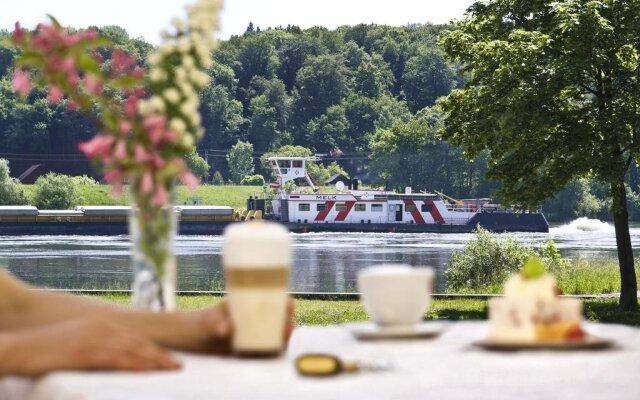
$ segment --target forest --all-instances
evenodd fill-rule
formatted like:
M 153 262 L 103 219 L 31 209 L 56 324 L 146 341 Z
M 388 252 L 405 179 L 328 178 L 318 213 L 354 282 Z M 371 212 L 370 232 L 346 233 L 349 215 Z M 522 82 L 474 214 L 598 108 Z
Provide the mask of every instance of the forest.
M 420 24 L 397 27 L 378 25 L 343 26 L 334 30 L 317 27 L 302 30 L 296 26 L 262 29 L 249 23 L 245 33 L 221 42 L 215 53 L 210 82 L 200 95 L 202 123 L 206 133 L 197 151 L 206 163 L 200 176 L 207 182 L 212 180 L 236 183 L 255 173 L 269 178 L 263 159 L 267 154 L 319 155 L 325 171 L 340 172 L 359 179 L 367 185 L 401 190 L 408 185 L 415 191 L 440 191 L 457 198 L 491 197 L 500 184 L 486 175 L 488 153 L 469 161 L 461 148 L 451 145 L 440 137 L 443 119 L 437 100 L 468 81 L 457 64 L 448 62 L 436 41 L 441 32 L 452 29 L 449 25 Z M 0 41 L 0 157 L 9 160 L 13 177 L 34 164 L 45 164 L 50 170 L 71 175 L 87 174 L 99 178 L 99 174 L 79 152 L 76 146 L 96 134 L 94 124 L 85 115 L 69 110 L 64 103 L 50 103 L 45 92 L 36 90 L 25 100 L 19 98 L 11 89 L 12 61 L 16 54 L 4 41 Z M 606 187 L 588 176 L 574 180 L 541 206 L 548 219 L 559 221 L 584 216 L 608 219 L 610 202 Z M 153 46 L 138 38 L 131 38 L 125 30 L 115 25 L 96 29 L 124 50 L 135 55 L 142 66 Z M 640 201 L 636 163 L 634 161 L 627 180 L 630 217 L 640 221 Z M 239 172 L 232 148 L 250 149 L 252 162 Z M 8 36 L 9 32 L 0 32 L 0 40 Z M 102 57 L 110 59 L 106 49 Z

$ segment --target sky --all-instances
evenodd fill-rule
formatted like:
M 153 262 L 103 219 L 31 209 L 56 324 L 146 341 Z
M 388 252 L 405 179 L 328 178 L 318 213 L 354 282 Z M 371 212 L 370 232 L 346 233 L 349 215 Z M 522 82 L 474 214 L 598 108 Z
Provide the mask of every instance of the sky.
M 319 25 L 332 29 L 342 25 L 354 25 L 360 23 L 371 23 L 401 26 L 411 23 L 445 23 L 462 18 L 467 7 L 472 4 L 471 0 L 283 0 L 226 0 L 221 18 L 221 30 L 218 38 L 227 39 L 232 35 L 243 34 L 249 22 L 263 29 L 291 24 L 306 28 Z M 20 21 L 23 26 L 33 28 L 39 22 L 47 21 L 47 13 L 55 16 L 63 25 L 81 28 L 93 26 L 118 25 L 126 29 L 133 38 L 141 37 L 154 45 L 159 43 L 161 30 L 168 27 L 172 17 L 184 17 L 184 6 L 196 0 L 0 0 L 0 29 L 12 30 L 15 22 Z

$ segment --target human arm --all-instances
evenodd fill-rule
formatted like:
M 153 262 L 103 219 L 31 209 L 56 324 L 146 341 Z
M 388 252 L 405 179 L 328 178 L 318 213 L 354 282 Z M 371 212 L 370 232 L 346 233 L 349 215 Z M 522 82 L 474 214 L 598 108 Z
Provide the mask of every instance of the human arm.
M 183 350 L 227 354 L 230 350 L 230 338 L 232 326 L 225 302 L 212 307 L 192 312 L 177 312 L 155 313 L 129 309 L 93 299 L 83 298 L 66 294 L 35 290 L 12 277 L 7 273 L 0 271 L 0 331 L 11 331 L 34 328 L 69 320 L 88 318 L 112 323 L 144 336 L 162 346 Z M 288 308 L 289 317 L 285 331 L 288 338 L 293 326 L 293 304 L 290 300 Z

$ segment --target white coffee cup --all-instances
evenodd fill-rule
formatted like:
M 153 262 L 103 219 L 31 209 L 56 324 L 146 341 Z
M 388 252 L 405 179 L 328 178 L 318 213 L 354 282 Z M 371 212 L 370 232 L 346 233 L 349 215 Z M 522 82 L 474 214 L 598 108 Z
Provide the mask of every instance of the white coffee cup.
M 291 261 L 291 241 L 288 231 L 281 224 L 259 220 L 249 222 L 235 223 L 225 229 L 223 243 L 223 264 L 225 272 L 228 305 L 234 327 L 232 345 L 234 352 L 240 355 L 255 356 L 278 355 L 283 349 L 283 345 L 288 293 L 288 277 Z
M 429 267 L 413 267 L 402 264 L 383 264 L 366 268 L 358 272 L 358 287 L 361 294 L 361 298 L 367 312 L 376 323 L 383 326 L 407 326 L 414 325 L 420 322 L 430 303 L 435 271 Z

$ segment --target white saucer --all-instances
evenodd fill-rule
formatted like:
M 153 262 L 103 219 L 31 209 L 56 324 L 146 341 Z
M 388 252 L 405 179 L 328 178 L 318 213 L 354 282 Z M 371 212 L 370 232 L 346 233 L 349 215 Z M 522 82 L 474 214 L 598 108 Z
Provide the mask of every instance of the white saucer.
M 446 329 L 447 323 L 439 321 L 428 322 L 424 322 L 414 325 L 382 326 L 370 321 L 364 322 L 346 324 L 345 326 L 357 339 L 364 340 L 397 339 L 432 338 L 438 336 Z

